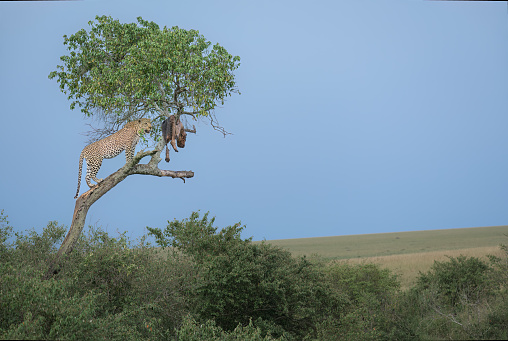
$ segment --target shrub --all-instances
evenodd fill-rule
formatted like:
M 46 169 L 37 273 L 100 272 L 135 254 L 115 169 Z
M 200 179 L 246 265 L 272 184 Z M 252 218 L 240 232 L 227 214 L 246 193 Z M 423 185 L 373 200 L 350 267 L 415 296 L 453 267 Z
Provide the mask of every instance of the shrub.
M 217 325 L 227 331 L 233 331 L 238 325 L 247 326 L 251 320 L 266 334 L 270 333 L 277 337 L 289 333 L 300 338 L 313 331 L 316 321 L 326 314 L 331 303 L 328 289 L 319 279 L 320 275 L 315 265 L 304 258 L 294 259 L 288 251 L 263 243 L 259 245 L 251 243 L 251 239 L 243 240 L 240 236 L 242 228 L 239 223 L 219 230 L 212 226 L 214 219 L 208 220 L 208 214 L 199 220 L 199 214 L 194 212 L 188 220 L 171 222 L 164 231 L 149 228 L 150 233 L 155 235 L 158 244 L 164 247 L 172 247 L 186 255 L 191 256 L 200 268 L 199 280 L 194 296 L 194 313 L 203 321 L 213 319 Z
M 123 311 L 125 307 L 129 307 L 133 302 L 132 287 L 136 274 L 143 262 L 143 254 L 136 249 L 129 249 L 132 247 L 123 234 L 117 238 L 113 238 L 100 229 L 90 228 L 88 232 L 82 235 L 78 244 L 63 265 L 59 278 L 69 278 L 80 279 L 75 281 L 74 292 L 81 294 L 89 292 L 100 292 L 102 301 L 102 313 L 106 315 L 119 313 Z
M 233 330 L 229 332 L 224 331 L 220 326 L 217 326 L 214 320 L 208 320 L 202 324 L 197 322 L 188 315 L 184 320 L 181 328 L 177 331 L 176 335 L 178 340 L 193 341 L 200 341 L 204 340 L 215 341 L 234 341 L 238 340 L 253 341 L 274 341 L 278 340 L 282 341 L 287 339 L 285 337 L 275 338 L 270 335 L 264 335 L 260 328 L 255 327 L 251 320 L 245 327 L 240 324 Z
M 88 232 L 83 234 L 74 251 L 66 261 L 60 274 L 64 277 L 69 277 L 79 279 L 73 289 L 75 293 L 85 294 L 89 292 L 100 292 L 100 313 L 103 318 L 115 316 L 121 316 L 125 323 L 136 326 L 138 332 L 145 337 L 166 339 L 181 323 L 183 316 L 189 312 L 187 293 L 193 291 L 196 273 L 195 265 L 187 259 L 176 255 L 169 257 L 149 245 L 144 237 L 135 245 L 128 240 L 123 233 L 117 238 L 113 238 L 101 229 L 91 227 Z
M 391 320 L 391 305 L 400 288 L 400 284 L 396 276 L 386 269 L 381 269 L 378 265 L 369 263 L 353 265 L 342 262 L 338 262 L 327 266 L 325 278 L 333 288 L 335 294 L 343 303 L 340 310 L 319 324 L 318 331 L 319 339 L 326 340 L 340 339 L 347 340 L 368 340 L 393 339 L 395 326 Z
M 508 247 L 501 243 L 500 248 L 505 254 L 501 257 L 490 256 L 492 270 L 490 273 L 490 278 L 496 289 L 496 295 L 492 298 L 491 307 L 488 317 L 488 331 L 486 332 L 486 336 L 491 339 L 500 339 L 498 340 L 508 339 Z
M 0 339 L 73 339 L 128 340 L 155 339 L 166 340 L 174 336 L 174 332 L 188 312 L 186 294 L 190 289 L 189 284 L 196 273 L 188 260 L 162 257 L 142 241 L 139 245 L 132 245 L 123 234 L 118 238 L 112 238 L 99 228 L 91 228 L 83 234 L 74 250 L 64 261 L 60 273 L 52 280 L 43 280 L 43 276 L 65 232 L 64 228 L 53 221 L 39 234 L 32 230 L 25 234 L 16 232 L 12 243 L 6 243 L 9 237 L 6 220 L 1 220 L 0 227 L 2 242 L 0 270 Z
M 8 220 L 7 221 L 8 216 L 4 214 L 4 210 L 1 210 L 0 213 L 0 262 L 4 262 L 8 261 L 7 256 L 8 258 L 9 253 L 8 251 L 11 247 L 10 243 L 6 242 L 12 235 L 13 228 L 10 226 Z
M 43 276 L 65 233 L 65 228 L 52 221 L 41 232 L 13 233 L 4 214 L 0 211 L 0 339 L 197 340 L 329 340 L 506 339 L 508 335 L 508 292 L 507 280 L 508 248 L 505 257 L 491 257 L 490 265 L 476 258 L 458 257 L 445 262 L 436 262 L 429 272 L 420 275 L 417 285 L 406 292 L 400 292 L 398 278 L 389 271 L 372 264 L 325 263 L 322 259 L 293 258 L 289 252 L 265 243 L 256 244 L 240 236 L 243 228 L 238 224 L 221 229 L 213 228 L 213 219 L 193 213 L 189 219 L 170 222 L 165 230 L 149 229 L 164 250 L 151 247 L 143 237 L 138 243 L 131 243 L 122 233 L 115 239 L 99 228 L 91 228 L 83 233 L 73 252 L 63 260 L 60 273 L 50 280 L 43 280 Z
M 432 288 L 443 302 L 452 306 L 457 306 L 461 300 L 471 301 L 472 300 L 476 302 L 490 291 L 488 280 L 489 265 L 477 257 L 467 257 L 462 255 L 456 258 L 450 256 L 448 262 L 441 262 L 435 261 L 429 272 L 420 274 L 418 278 L 416 287 L 421 290 Z
M 495 292 L 493 282 L 491 278 L 491 267 L 485 262 L 475 257 L 460 256 L 456 258 L 451 257 L 445 262 L 435 262 L 427 273 L 421 273 L 417 280 L 417 285 L 404 295 L 406 302 L 400 305 L 397 314 L 401 320 L 405 320 L 412 328 L 412 333 L 426 339 L 485 339 L 490 328 L 488 317 L 493 306 L 499 304 L 493 299 Z

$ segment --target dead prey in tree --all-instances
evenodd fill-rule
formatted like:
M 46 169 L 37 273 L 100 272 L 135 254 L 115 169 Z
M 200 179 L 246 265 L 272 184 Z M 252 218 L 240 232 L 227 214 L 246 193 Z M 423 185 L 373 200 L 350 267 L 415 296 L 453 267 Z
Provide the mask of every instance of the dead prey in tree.
M 170 143 L 173 148 L 175 152 L 178 152 L 177 146 L 181 148 L 185 148 L 186 139 L 187 135 L 186 130 L 183 125 L 179 118 L 174 115 L 172 115 L 163 122 L 161 127 L 163 139 L 165 143 L 166 147 L 166 156 L 165 161 L 168 162 L 170 161 L 169 155 L 169 151 L 167 143 Z M 195 133 L 195 129 L 191 132 Z
M 102 164 L 103 159 L 107 159 L 115 157 L 125 150 L 126 156 L 126 163 L 128 163 L 133 159 L 135 148 L 142 134 L 151 132 L 151 123 L 149 119 L 145 118 L 141 118 L 127 123 L 122 129 L 115 133 L 102 139 L 87 145 L 80 154 L 79 165 L 78 185 L 75 200 L 79 194 L 81 180 L 83 159 L 86 159 L 87 171 L 85 178 L 87 184 L 91 189 L 95 186 L 91 182 L 92 178 L 98 185 L 103 179 L 97 179 L 96 176 Z

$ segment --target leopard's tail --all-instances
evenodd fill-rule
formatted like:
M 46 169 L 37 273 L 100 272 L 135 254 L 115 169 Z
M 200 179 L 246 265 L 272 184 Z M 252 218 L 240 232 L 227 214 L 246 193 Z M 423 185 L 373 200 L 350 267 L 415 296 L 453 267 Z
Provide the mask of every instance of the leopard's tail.
M 80 155 L 79 164 L 78 181 L 78 183 L 76 195 L 74 198 L 75 199 L 77 199 L 79 195 L 80 186 L 82 173 L 82 168 L 84 156 L 83 151 Z

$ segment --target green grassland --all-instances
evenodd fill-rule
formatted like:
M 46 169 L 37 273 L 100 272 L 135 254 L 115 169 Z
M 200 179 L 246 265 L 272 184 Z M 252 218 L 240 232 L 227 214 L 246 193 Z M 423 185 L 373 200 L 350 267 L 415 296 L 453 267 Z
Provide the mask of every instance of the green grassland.
M 448 257 L 457 257 L 461 255 L 480 258 L 488 262 L 487 255 L 503 256 L 499 244 L 508 244 L 508 226 L 494 226 L 492 227 L 465 228 L 372 234 L 277 240 L 271 240 L 266 242 L 288 250 L 295 256 L 311 256 L 316 254 L 328 261 L 343 261 L 351 263 L 374 263 L 392 271 L 399 276 L 402 288 L 407 289 L 414 285 L 420 273 L 428 271 L 435 261 L 446 262 Z
M 295 256 L 317 254 L 327 259 L 345 259 L 362 258 L 441 251 L 497 246 L 501 244 L 508 244 L 508 226 L 494 226 L 490 227 L 464 228 L 387 233 L 338 236 L 294 239 L 272 240 L 266 242 L 290 250 Z

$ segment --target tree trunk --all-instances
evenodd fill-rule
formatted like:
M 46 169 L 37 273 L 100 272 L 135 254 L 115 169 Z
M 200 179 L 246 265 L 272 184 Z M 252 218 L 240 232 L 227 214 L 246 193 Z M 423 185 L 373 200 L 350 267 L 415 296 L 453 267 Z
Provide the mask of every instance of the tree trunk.
M 192 178 L 195 174 L 191 171 L 179 171 L 161 170 L 156 166 L 161 160 L 159 155 L 163 147 L 163 143 L 159 143 L 154 151 L 140 152 L 133 158 L 133 160 L 106 178 L 100 183 L 81 195 L 76 201 L 74 212 L 70 229 L 58 251 L 54 260 L 49 264 L 49 268 L 45 276 L 46 279 L 51 278 L 60 271 L 59 266 L 63 257 L 71 253 L 84 227 L 85 221 L 89 208 L 101 197 L 128 176 L 134 174 L 151 175 L 163 177 L 181 178 L 185 183 L 185 178 Z M 149 155 L 153 156 L 148 164 L 138 164 L 142 158 Z

